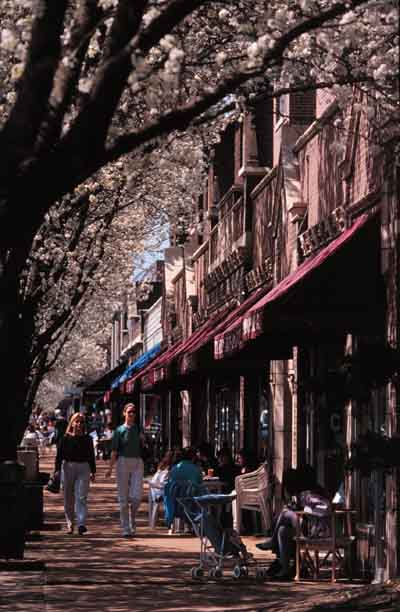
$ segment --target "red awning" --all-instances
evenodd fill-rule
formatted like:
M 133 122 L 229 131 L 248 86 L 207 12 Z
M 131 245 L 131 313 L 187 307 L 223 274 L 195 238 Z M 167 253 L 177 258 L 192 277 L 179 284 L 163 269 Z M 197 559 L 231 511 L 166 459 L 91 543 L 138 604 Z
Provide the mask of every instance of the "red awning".
M 266 293 L 266 288 L 262 287 L 253 292 L 245 301 L 240 304 L 227 315 L 226 316 L 226 311 L 220 321 L 215 321 L 213 325 L 208 327 L 201 336 L 198 336 L 191 345 L 190 349 L 186 350 L 182 358 L 183 362 L 181 366 L 181 371 L 184 372 L 189 368 L 185 361 L 186 358 L 194 353 L 213 339 L 217 334 L 223 330 L 249 309 L 258 300 Z
M 372 216 L 364 214 L 357 219 L 352 226 L 345 230 L 342 234 L 321 250 L 318 254 L 302 263 L 296 270 L 285 278 L 276 286 L 243 313 L 238 315 L 232 323 L 227 322 L 223 331 L 215 336 L 214 345 L 214 355 L 215 359 L 221 359 L 242 348 L 246 342 L 258 337 L 263 332 L 263 317 L 265 308 L 269 305 L 279 302 L 280 298 L 285 297 L 305 279 L 307 278 L 329 258 L 349 242 Z
M 185 353 L 192 350 L 193 346 L 199 343 L 202 343 L 204 338 L 209 336 L 212 331 L 221 320 L 226 320 L 226 315 L 232 307 L 228 307 L 211 317 L 187 339 L 177 343 L 171 347 L 153 361 L 146 367 L 139 372 L 126 383 L 129 388 L 133 387 L 135 380 L 143 378 L 146 382 L 146 387 L 149 388 L 157 382 L 166 378 L 166 369 L 169 365 L 173 361 Z

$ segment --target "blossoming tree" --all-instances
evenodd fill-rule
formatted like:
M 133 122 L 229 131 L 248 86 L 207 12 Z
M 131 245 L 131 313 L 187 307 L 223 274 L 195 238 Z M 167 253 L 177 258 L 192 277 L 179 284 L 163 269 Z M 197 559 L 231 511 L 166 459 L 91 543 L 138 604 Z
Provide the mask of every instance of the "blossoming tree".
M 78 230 L 68 230 L 69 216 L 61 212 L 71 209 L 77 226 L 92 227 L 90 195 L 79 197 L 79 187 L 108 169 L 120 160 L 129 169 L 176 132 L 208 130 L 227 104 L 232 104 L 232 93 L 244 97 L 273 88 L 273 95 L 295 88 L 330 87 L 338 94 L 346 84 L 363 88 L 378 107 L 386 128 L 398 110 L 396 81 L 398 70 L 398 20 L 396 0 L 241 0 L 234 3 L 218 0 L 3 0 L 0 9 L 0 77 L 2 84 L 0 119 L 0 343 L 2 362 L 2 423 L 9 436 L 1 443 L 0 458 L 12 457 L 28 418 L 34 353 L 37 365 L 47 344 L 35 345 L 35 335 L 42 330 L 37 307 L 44 299 L 43 288 L 35 295 L 36 279 L 55 276 L 60 283 L 59 268 L 47 256 L 64 227 L 66 240 L 53 255 L 64 261 L 68 242 L 84 235 Z M 78 272 L 90 269 L 84 244 L 101 259 L 103 244 L 85 230 L 81 254 L 67 263 L 74 268 L 75 286 L 67 290 L 72 312 L 85 284 Z M 46 322 L 48 344 L 53 342 L 61 325 L 66 329 L 66 313 L 61 312 Z M 112 222 L 113 197 L 102 216 L 103 230 Z
M 53 207 L 50 212 L 52 224 L 44 235 L 44 225 L 34 244 L 29 271 L 36 270 L 36 289 L 34 296 L 38 299 L 35 332 L 32 345 L 34 357 L 28 403 L 32 404 L 38 387 L 37 405 L 52 410 L 62 398 L 64 387 L 75 387 L 80 380 L 93 380 L 103 373 L 107 366 L 107 353 L 110 347 L 111 321 L 114 313 L 126 299 L 132 284 L 133 273 L 143 271 L 143 262 L 160 255 L 160 248 L 167 243 L 169 233 L 179 218 L 180 209 L 191 211 L 200 186 L 202 164 L 201 151 L 190 138 L 183 137 L 138 161 L 125 181 L 126 185 L 122 190 L 115 167 L 112 178 L 102 173 L 103 189 L 95 180 L 80 189 L 79 217 L 68 221 L 70 226 L 59 231 L 59 208 Z M 44 268 L 45 261 L 47 272 L 38 279 L 38 271 Z M 70 198 L 64 198 L 63 205 L 69 208 Z M 79 228 L 82 232 L 79 241 L 75 235 Z M 85 224 L 77 222 L 83 214 L 85 218 Z M 82 197 L 87 199 L 87 211 L 83 205 Z M 104 221 L 113 218 L 109 224 Z

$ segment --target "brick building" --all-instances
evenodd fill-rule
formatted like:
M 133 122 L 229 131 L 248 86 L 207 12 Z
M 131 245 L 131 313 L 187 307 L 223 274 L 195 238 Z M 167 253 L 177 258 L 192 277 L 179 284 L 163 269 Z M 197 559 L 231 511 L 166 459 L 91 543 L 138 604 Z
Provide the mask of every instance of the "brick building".
M 373 132 L 361 100 L 349 105 L 341 128 L 337 121 L 342 113 L 329 92 L 284 95 L 274 105 L 270 99 L 256 99 L 241 122 L 230 125 L 210 155 L 207 179 L 199 201 L 195 225 L 184 243 L 175 242 L 166 252 L 163 289 L 163 352 L 127 381 L 131 392 L 158 395 L 165 446 L 211 443 L 217 451 L 225 443 L 235 452 L 244 446 L 268 461 L 274 481 L 274 507 L 279 509 L 283 469 L 308 463 L 315 467 L 319 480 L 330 496 L 345 481 L 347 504 L 356 509 L 361 531 L 367 525 L 372 547 L 371 575 L 390 577 L 397 574 L 398 488 L 397 445 L 399 401 L 398 364 L 399 310 L 399 196 L 398 167 L 389 146 L 377 151 L 369 137 Z M 359 459 L 367 444 L 368 462 Z

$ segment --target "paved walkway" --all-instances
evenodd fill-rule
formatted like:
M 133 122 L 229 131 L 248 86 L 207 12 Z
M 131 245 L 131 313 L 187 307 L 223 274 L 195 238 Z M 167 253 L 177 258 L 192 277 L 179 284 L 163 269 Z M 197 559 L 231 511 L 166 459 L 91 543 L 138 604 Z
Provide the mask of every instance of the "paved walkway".
M 28 541 L 25 557 L 26 561 L 45 561 L 45 570 L 38 571 L 25 571 L 0 571 L 0 612 L 65 612 L 71 610 L 82 612 L 138 612 L 154 610 L 161 612 L 219 612 L 223 611 L 258 612 L 266 610 L 272 612 L 309 610 L 313 603 L 335 601 L 350 590 L 354 591 L 358 585 L 302 582 L 292 583 L 268 581 L 258 584 L 254 578 L 241 579 L 238 583 L 229 575 L 218 581 L 192 582 L 189 569 L 198 561 L 199 539 L 187 535 L 169 536 L 164 526 L 150 531 L 147 522 L 147 505 L 142 503 L 137 536 L 130 540 L 121 538 L 118 520 L 115 480 L 104 477 L 106 463 L 99 459 L 96 483 L 90 487 L 88 532 L 84 537 L 68 535 L 65 530 L 61 496 L 45 492 L 45 523 L 50 529 L 42 532 L 40 539 Z M 258 538 L 244 538 L 248 549 L 263 561 L 269 558 L 255 549 Z M 41 458 L 40 471 L 51 471 L 54 460 L 54 453 Z

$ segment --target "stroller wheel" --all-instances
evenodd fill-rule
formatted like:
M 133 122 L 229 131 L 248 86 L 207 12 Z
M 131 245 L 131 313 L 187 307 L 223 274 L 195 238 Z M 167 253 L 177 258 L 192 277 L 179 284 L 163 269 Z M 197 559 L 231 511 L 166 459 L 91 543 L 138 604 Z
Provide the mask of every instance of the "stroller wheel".
M 193 567 L 191 570 L 191 576 L 194 580 L 202 578 L 204 575 L 204 570 L 200 567 Z
M 243 576 L 242 571 L 242 570 L 241 566 L 237 565 L 233 568 L 233 576 L 235 579 L 239 579 Z

